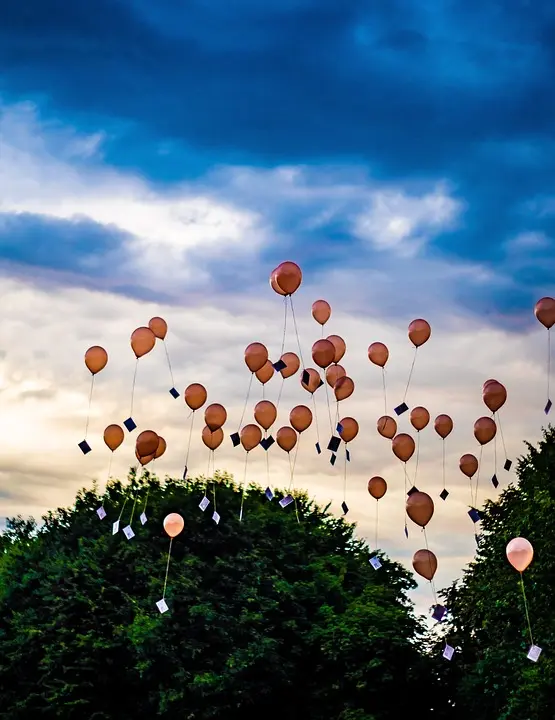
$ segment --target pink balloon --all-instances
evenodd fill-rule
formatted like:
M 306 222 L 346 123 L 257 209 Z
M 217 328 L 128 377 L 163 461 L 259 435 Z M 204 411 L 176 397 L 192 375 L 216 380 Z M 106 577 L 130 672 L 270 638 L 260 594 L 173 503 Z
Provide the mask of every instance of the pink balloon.
M 534 552 L 533 547 L 527 539 L 520 537 L 518 537 L 511 540 L 506 547 L 506 554 L 510 563 L 517 571 L 522 573 L 530 564 L 533 558 Z
M 181 533 L 184 527 L 184 521 L 181 515 L 177 513 L 171 513 L 164 519 L 163 524 L 164 529 L 167 534 L 170 538 L 174 538 Z

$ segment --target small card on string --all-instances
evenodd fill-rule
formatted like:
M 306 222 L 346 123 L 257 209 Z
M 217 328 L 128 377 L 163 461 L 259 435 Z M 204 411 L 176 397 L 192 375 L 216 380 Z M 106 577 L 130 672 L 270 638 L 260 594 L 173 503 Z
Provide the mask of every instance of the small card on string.
M 84 440 L 79 443 L 78 442 L 78 446 L 84 455 L 88 454 L 92 449 L 86 440 Z
M 188 471 L 188 467 L 186 465 L 184 468 L 182 479 L 185 480 L 186 480 Z
M 336 461 L 337 457 L 334 453 L 332 453 L 330 459 L 330 463 L 333 467 L 334 466 Z
M 443 652 L 443 658 L 450 661 L 451 660 L 453 656 L 455 651 L 453 647 L 447 644 L 446 645 Z
M 143 526 L 147 521 L 148 518 L 147 517 L 145 512 L 143 511 L 140 516 L 140 521 Z
M 537 662 L 541 654 L 542 650 L 543 649 L 536 645 L 532 645 L 529 649 L 527 656 L 528 659 L 534 662 Z
M 119 519 L 115 521 L 112 526 L 112 534 L 114 535 L 118 533 L 119 531 L 119 527 L 120 523 Z
M 279 505 L 283 508 L 287 507 L 290 503 L 291 504 L 294 500 L 293 496 L 290 494 L 283 498 L 279 501 Z
M 216 511 L 214 511 L 212 515 L 212 520 L 216 523 L 214 524 L 218 525 L 220 521 L 220 516 L 218 512 Z
M 275 372 L 280 372 L 287 367 L 286 363 L 281 359 L 280 359 L 271 365 L 273 366 Z
M 103 520 L 106 516 L 106 512 L 103 506 L 100 506 L 96 511 L 97 514 L 100 520 Z
M 310 381 L 310 376 L 309 372 L 305 369 L 302 374 L 301 378 L 302 380 L 302 384 L 307 385 L 309 385 Z
M 494 474 L 491 479 L 491 482 L 494 488 L 497 489 L 499 485 L 499 482 L 497 478 L 496 474 Z
M 240 436 L 238 432 L 235 432 L 230 435 L 231 440 L 234 447 L 236 447 L 241 444 L 240 443 Z
M 394 412 L 395 412 L 397 416 L 399 416 L 404 413 L 409 409 L 406 403 L 404 402 L 394 408 Z
M 511 468 L 512 466 L 512 462 L 511 460 L 507 458 L 505 461 L 504 466 L 504 470 L 508 472 Z
M 123 422 L 123 423 L 126 428 L 129 432 L 131 432 L 137 428 L 137 426 L 133 419 L 130 417 Z
M 546 415 L 548 415 L 551 409 L 552 405 L 552 402 L 549 398 L 544 409 L 545 416 Z
M 438 622 L 442 622 L 442 620 L 446 617 L 447 611 L 446 607 L 439 604 L 434 606 L 432 618 Z
M 199 508 L 204 512 L 206 510 L 210 503 L 210 501 L 205 495 L 199 504 Z
M 475 523 L 479 522 L 481 518 L 479 511 L 475 508 L 471 508 L 468 512 L 468 514 L 472 521 Z
M 343 425 L 339 422 L 336 427 L 337 432 L 340 434 L 343 432 Z
M 376 570 L 381 569 L 382 565 L 378 557 L 374 556 L 369 559 L 369 562 L 374 569 Z
M 135 538 L 135 534 L 131 526 L 132 525 L 129 525 L 122 529 L 125 536 L 128 540 L 131 540 L 134 536 Z
M 350 462 L 351 459 L 350 452 L 346 447 L 345 453 L 346 451 L 346 458 L 347 462 Z
M 315 446 L 317 453 L 317 454 L 321 454 L 321 449 L 320 444 L 318 441 L 315 445 Z
M 343 509 L 343 514 L 346 515 L 349 511 L 349 509 L 345 501 L 343 501 L 341 505 L 342 511 Z
M 268 501 L 272 501 L 274 497 L 274 495 L 270 487 L 267 487 L 265 491 L 265 495 L 268 500 Z
M 439 495 L 442 500 L 445 501 L 449 495 L 449 492 L 444 488 L 440 494 L 441 495 Z
M 341 438 L 340 438 L 336 436 L 332 436 L 328 444 L 327 449 L 332 452 L 335 453 L 339 449 L 341 441 Z
M 404 532 L 404 533 L 407 539 L 408 539 L 409 536 L 408 529 L 407 525 L 405 523 Z
M 416 486 L 412 486 L 407 493 L 408 498 L 409 497 L 413 494 L 419 492 L 417 487 Z
M 179 398 L 180 394 L 179 393 L 175 387 L 172 387 L 169 391 L 170 395 L 175 399 Z
M 156 606 L 161 614 L 165 613 L 169 610 L 168 606 L 164 598 L 162 598 L 162 599 L 156 602 Z

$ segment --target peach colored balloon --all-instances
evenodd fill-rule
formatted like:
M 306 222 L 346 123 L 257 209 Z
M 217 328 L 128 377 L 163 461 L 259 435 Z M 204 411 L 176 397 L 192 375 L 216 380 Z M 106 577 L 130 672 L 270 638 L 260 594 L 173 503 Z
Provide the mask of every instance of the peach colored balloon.
M 431 335 L 431 328 L 428 322 L 423 319 L 416 319 L 411 322 L 408 329 L 408 337 L 415 347 L 419 347 L 428 341 Z
M 421 406 L 419 406 L 412 409 L 410 415 L 410 421 L 413 427 L 418 431 L 423 430 L 428 424 L 430 420 L 430 415 L 427 409 Z
M 496 381 L 489 383 L 483 390 L 483 400 L 485 404 L 492 413 L 497 412 L 505 403 L 507 399 L 507 391 L 504 385 Z
M 341 360 L 345 354 L 346 350 L 346 345 L 344 339 L 337 335 L 331 335 L 327 337 L 327 340 L 333 344 L 335 351 L 333 362 L 337 364 Z
M 292 376 L 299 370 L 300 364 L 300 360 L 296 353 L 292 352 L 286 352 L 280 358 L 287 366 L 280 371 L 283 378 L 286 379 Z
M 303 373 L 301 373 L 301 384 L 303 388 L 312 394 L 319 388 L 321 379 L 318 371 L 313 368 L 307 368 L 306 371 L 309 375 L 309 380 L 306 385 L 303 381 Z
M 421 576 L 430 581 L 432 580 L 437 570 L 438 563 L 437 558 L 434 553 L 427 549 L 421 549 L 414 554 L 412 562 L 414 570 Z
M 87 369 L 94 375 L 101 371 L 107 365 L 108 359 L 108 355 L 105 349 L 100 346 L 91 346 L 86 352 L 84 358 Z
M 296 263 L 289 261 L 284 261 L 275 269 L 275 280 L 280 289 L 288 295 L 292 295 L 300 287 L 302 280 L 302 272 L 300 268 Z
M 165 452 L 167 448 L 167 444 L 164 438 L 160 436 L 159 437 L 159 442 L 158 447 L 154 455 L 154 458 L 157 459 L 162 456 Z
M 119 425 L 115 424 L 110 424 L 104 431 L 104 441 L 108 448 L 113 452 L 121 445 L 124 439 L 124 431 Z
M 377 500 L 381 499 L 385 494 L 387 490 L 387 484 L 385 480 L 380 476 L 373 476 L 368 482 L 368 491 L 371 496 Z
M 255 373 L 263 367 L 268 360 L 268 350 L 264 344 L 257 342 L 249 344 L 245 350 L 244 358 L 247 366 L 251 372 Z
M 292 427 L 286 426 L 282 426 L 278 431 L 276 435 L 276 441 L 279 447 L 285 451 L 289 453 L 295 446 L 297 442 L 297 435 L 295 431 Z
M 339 434 L 342 439 L 345 443 L 351 442 L 357 435 L 359 431 L 359 424 L 354 418 L 350 417 L 345 417 L 338 422 L 343 427 Z
M 401 433 L 395 436 L 392 441 L 392 449 L 397 458 L 404 462 L 408 462 L 414 453 L 415 449 L 415 443 L 413 438 L 409 434 Z
M 346 372 L 344 367 L 338 364 L 331 364 L 326 370 L 325 374 L 326 380 L 329 386 L 334 387 L 337 381 L 341 377 L 346 377 Z
M 312 412 L 306 405 L 298 405 L 291 410 L 289 418 L 291 426 L 299 433 L 304 432 L 311 425 L 313 418 Z
M 243 447 L 247 452 L 249 452 L 259 445 L 259 444 L 262 439 L 262 432 L 259 426 L 254 424 L 248 424 L 241 429 L 240 434 L 240 440 Z
M 471 478 L 475 475 L 478 469 L 479 464 L 477 458 L 472 454 L 464 454 L 459 461 L 459 467 L 462 473 Z
M 266 384 L 273 376 L 275 372 L 273 365 L 269 359 L 262 368 L 258 370 L 255 374 L 257 378 L 262 384 Z
M 510 563 L 518 572 L 522 573 L 529 566 L 532 561 L 534 553 L 533 547 L 527 539 L 520 537 L 518 537 L 513 539 L 507 544 L 506 551 L 507 558 Z
M 374 342 L 369 346 L 368 351 L 368 357 L 371 362 L 376 365 L 383 368 L 386 364 L 388 360 L 389 356 L 389 351 L 386 345 L 380 342 Z
M 223 405 L 217 403 L 213 403 L 206 408 L 205 411 L 204 418 L 206 426 L 213 432 L 222 427 L 225 423 L 227 419 L 227 412 Z
M 207 447 L 211 450 L 216 450 L 222 443 L 224 438 L 224 434 L 222 428 L 220 427 L 213 431 L 207 426 L 205 426 L 202 431 L 202 440 L 206 447 Z
M 272 426 L 276 419 L 277 415 L 277 409 L 273 402 L 267 400 L 263 400 L 258 402 L 254 410 L 254 417 L 256 421 L 264 430 L 268 430 Z
M 538 321 L 549 330 L 555 323 L 555 299 L 551 297 L 544 297 L 537 302 L 534 309 L 534 313 Z
M 315 342 L 312 347 L 312 359 L 314 360 L 315 364 L 322 368 L 326 368 L 334 361 L 335 351 L 334 345 L 328 339 L 320 339 Z
M 156 341 L 156 337 L 150 328 L 146 327 L 139 327 L 132 333 L 130 342 L 133 351 L 137 359 L 149 353 L 153 348 Z
M 440 437 L 444 439 L 452 432 L 453 428 L 453 420 L 449 415 L 445 414 L 440 414 L 435 418 L 434 425 L 435 430 Z
M 177 513 L 172 513 L 167 515 L 163 522 L 163 526 L 166 533 L 172 539 L 179 535 L 183 531 L 184 527 L 184 520 L 182 516 Z
M 138 435 L 136 441 L 136 448 L 140 457 L 145 457 L 150 455 L 154 455 L 158 447 L 159 442 L 159 438 L 158 434 L 150 430 L 145 430 Z
M 273 270 L 270 276 L 269 280 L 271 288 L 278 294 L 282 296 L 286 296 L 287 294 L 279 285 L 277 282 L 276 275 L 276 270 Z
M 140 456 L 136 448 L 135 451 L 135 455 L 140 464 L 144 467 L 145 466 L 149 463 L 155 458 L 155 454 L 154 453 L 144 456 Z
M 427 493 L 418 491 L 413 493 L 406 499 L 406 511 L 411 520 L 416 524 L 422 527 L 426 527 L 433 515 L 434 511 L 434 504 L 432 499 Z
M 337 401 L 341 401 L 349 397 L 353 394 L 355 387 L 353 380 L 347 376 L 339 377 L 334 386 L 334 393 Z
M 384 437 L 389 439 L 393 439 L 397 432 L 397 425 L 396 421 L 393 417 L 385 415 L 379 418 L 377 422 L 377 429 L 380 435 Z
M 481 445 L 485 445 L 495 437 L 497 428 L 495 421 L 491 418 L 485 416 L 478 419 L 474 424 L 474 435 L 476 439 Z
M 160 317 L 154 317 L 149 320 L 148 326 L 150 329 L 158 339 L 164 340 L 167 334 L 168 328 L 166 321 Z
M 318 300 L 313 303 L 312 308 L 312 315 L 315 320 L 323 326 L 329 319 L 331 315 L 331 307 L 327 301 L 323 300 Z
M 189 408 L 194 411 L 200 409 L 205 403 L 207 399 L 207 392 L 205 387 L 199 383 L 192 383 L 184 390 L 184 399 Z
M 498 381 L 494 379 L 489 379 L 485 381 L 483 385 L 483 392 L 489 385 L 497 383 Z

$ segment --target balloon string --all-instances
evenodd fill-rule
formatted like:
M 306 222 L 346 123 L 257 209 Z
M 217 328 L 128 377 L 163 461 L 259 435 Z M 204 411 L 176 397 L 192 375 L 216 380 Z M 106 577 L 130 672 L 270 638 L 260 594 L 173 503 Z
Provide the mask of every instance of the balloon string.
M 382 382 L 383 386 L 384 402 L 384 415 L 387 415 L 387 397 L 386 384 L 385 367 L 382 367 Z
M 267 485 L 269 488 L 270 482 L 270 478 L 269 457 L 269 450 L 267 450 L 266 453 L 266 460 L 267 480 Z M 267 430 L 265 430 L 264 433 L 264 439 L 267 439 Z
M 442 438 L 442 467 L 443 487 L 444 491 L 446 487 L 446 483 L 445 479 L 446 475 L 445 464 L 445 438 Z
M 330 426 L 330 431 L 332 436 L 334 435 L 332 417 L 330 401 L 329 395 L 328 384 L 326 378 L 324 376 L 324 380 L 326 395 L 327 406 Z
M 139 492 L 138 488 L 135 493 L 134 500 L 132 508 L 131 517 L 130 515 L 129 525 L 131 526 L 133 521 L 135 510 Z
M 163 594 L 162 599 L 165 599 L 166 590 L 169 571 L 170 561 L 172 548 L 173 538 L 170 538 L 170 542 L 166 567 L 165 577 L 163 589 Z
M 282 395 L 282 394 L 284 387 L 285 379 L 282 375 L 282 380 L 281 384 L 276 403 L 276 409 L 278 409 Z
M 113 459 L 113 455 L 114 451 L 111 451 L 108 469 L 106 484 L 108 484 L 110 477 Z
M 193 411 L 191 415 L 191 422 L 190 426 L 188 443 L 185 461 L 185 468 L 187 469 L 188 468 L 188 464 L 191 446 L 191 445 L 193 430 L 195 415 L 195 411 Z
M 255 374 L 254 371 L 251 375 L 244 404 L 238 428 L 238 433 L 241 429 L 243 421 L 246 411 L 251 391 L 253 379 Z
M 431 578 L 430 583 L 432 590 L 435 605 L 438 604 L 436 591 L 435 584 L 433 577 L 433 570 L 432 565 L 428 543 L 427 535 L 425 526 L 423 530 L 425 541 L 426 550 L 428 551 L 428 555 L 430 571 Z
M 94 386 L 94 381 L 95 375 L 91 373 L 91 383 L 89 395 L 88 407 L 84 439 L 87 440 L 90 418 L 90 416 L 92 401 Z
M 131 418 L 133 414 L 134 400 L 134 396 L 136 381 L 138 365 L 139 358 L 137 358 L 136 361 L 133 378 L 131 395 L 130 412 L 129 418 L 130 416 Z
M 417 475 L 418 471 L 419 462 L 420 446 L 420 431 L 418 431 L 417 434 L 417 444 L 416 461 L 415 466 L 414 485 L 416 486 Z
M 311 393 L 313 407 L 314 413 L 314 417 L 316 432 L 318 445 L 320 443 L 319 427 L 318 420 L 317 411 L 315 397 L 314 398 L 314 393 Z
M 343 499 L 346 504 L 347 481 L 347 443 L 345 443 L 344 469 L 343 495 Z
M 473 502 L 475 508 L 478 503 L 478 499 L 479 483 L 481 471 L 483 454 L 483 445 L 481 445 L 480 448 L 479 461 L 477 474 L 476 479 L 474 497 Z
M 377 552 L 378 548 L 378 531 L 379 509 L 379 500 L 376 500 L 376 504 L 375 523 L 375 549 Z
M 142 513 L 146 513 L 146 508 L 147 508 L 150 491 L 150 484 L 147 491 L 147 492 L 143 509 Z
M 247 473 L 248 451 L 246 452 L 244 469 L 243 484 L 241 502 L 239 520 L 242 521 L 245 495 L 245 489 Z
M 412 377 L 415 365 L 415 363 L 417 355 L 418 347 L 415 347 L 415 350 L 408 378 L 405 391 L 403 398 L 403 403 L 404 401 L 405 403 L 408 392 Z
M 550 385 L 551 363 L 551 334 L 550 329 L 548 329 L 547 356 L 547 400 L 551 399 L 550 398 Z
M 520 571 L 520 581 L 522 592 L 524 604 L 526 618 L 530 637 L 531 645 L 534 645 L 534 643 L 531 625 L 529 614 L 527 599 L 524 586 L 523 575 Z
M 504 453 L 506 460 L 508 456 L 507 454 L 505 442 L 502 428 L 500 415 L 498 411 L 496 415 L 494 414 L 500 434 Z
M 300 440 L 300 434 L 296 445 L 295 452 L 293 460 L 293 464 L 291 466 L 291 458 L 289 453 L 290 475 L 290 479 L 289 490 L 290 492 L 293 483 L 294 473 L 296 465 L 299 450 Z
M 168 350 L 165 339 L 163 341 L 164 347 L 168 365 L 172 384 L 172 388 L 175 387 L 175 383 L 174 378 L 172 367 Z
M 496 476 L 497 472 L 497 434 L 494 438 L 494 473 Z
M 216 482 L 214 477 L 213 480 L 213 498 L 214 512 L 217 512 L 216 497 Z M 212 451 L 211 450 L 212 456 L 214 451 Z
M 290 295 L 290 300 L 293 320 L 299 352 L 300 359 L 302 364 L 303 370 L 305 369 L 304 359 L 303 358 L 301 345 L 295 313 L 292 298 Z
M 405 497 L 405 504 L 406 502 L 407 493 L 408 475 L 406 466 L 406 462 L 400 461 L 402 463 L 404 471 L 404 475 Z M 406 505 L 405 507 L 405 535 L 408 540 L 408 529 L 406 517 Z
M 288 307 L 287 302 L 287 295 L 284 298 L 284 315 L 283 330 L 281 348 L 280 354 L 280 358 L 284 354 L 285 342 L 286 340 L 287 322 Z

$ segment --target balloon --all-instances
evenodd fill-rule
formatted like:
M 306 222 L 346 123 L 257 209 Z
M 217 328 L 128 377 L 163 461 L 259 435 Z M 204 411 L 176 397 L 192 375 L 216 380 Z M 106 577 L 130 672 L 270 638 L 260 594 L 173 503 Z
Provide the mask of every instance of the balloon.
M 110 424 L 104 431 L 104 441 L 108 448 L 113 452 L 121 445 L 124 439 L 124 431 L 119 425 L 115 424 Z
M 555 323 L 555 299 L 551 297 L 544 297 L 537 302 L 534 309 L 534 313 L 538 321 L 549 330 Z
M 153 349 L 156 341 L 156 337 L 150 328 L 146 327 L 139 327 L 132 333 L 130 342 L 133 351 L 137 359 L 145 355 Z
M 154 317 L 149 320 L 148 326 L 150 329 L 158 339 L 164 340 L 167 334 L 168 328 L 166 321 L 160 317 Z
M 304 383 L 303 378 L 303 372 L 301 375 L 301 383 L 302 387 L 312 394 L 319 388 L 321 379 L 318 371 L 312 368 L 307 368 L 306 371 L 309 375 L 309 380 L 307 384 Z
M 254 424 L 248 424 L 241 429 L 240 436 L 241 443 L 244 449 L 249 452 L 255 448 L 259 444 L 262 439 L 262 432 L 259 426 Z
M 346 417 L 339 421 L 339 424 L 343 427 L 339 434 L 345 443 L 351 442 L 357 435 L 359 431 L 359 427 L 358 423 L 354 418 L 350 417 Z
M 412 563 L 415 571 L 424 578 L 430 581 L 432 580 L 436 572 L 438 563 L 437 564 L 437 559 L 434 553 L 426 549 L 421 549 L 414 554 Z
M 333 344 L 335 351 L 333 362 L 338 363 L 342 359 L 345 354 L 346 350 L 346 345 L 344 340 L 340 336 L 336 335 L 331 335 L 327 337 L 327 340 Z
M 481 445 L 485 445 L 495 437 L 497 428 L 495 421 L 491 418 L 487 417 L 480 417 L 474 424 L 474 434 L 476 439 Z
M 434 512 L 434 504 L 432 499 L 427 493 L 418 491 L 413 493 L 406 499 L 406 511 L 411 520 L 416 524 L 424 528 L 428 524 L 432 517 Z
M 135 455 L 137 459 L 143 467 L 145 466 L 155 458 L 155 454 L 153 453 L 145 456 L 141 456 L 138 452 L 136 448 L 135 450 Z
M 299 433 L 301 433 L 307 429 L 311 425 L 313 418 L 312 411 L 307 407 L 303 405 L 298 405 L 291 410 L 289 418 L 291 426 Z
M 267 383 L 273 376 L 275 371 L 272 364 L 269 359 L 262 368 L 258 370 L 255 374 L 257 378 L 263 385 Z
M 368 482 L 368 491 L 371 496 L 377 500 L 381 499 L 385 494 L 387 490 L 387 483 L 382 477 L 378 476 L 373 476 Z
M 386 345 L 380 342 L 374 342 L 369 346 L 368 351 L 368 357 L 371 362 L 378 366 L 383 368 L 386 364 L 388 360 L 389 356 L 389 351 Z
M 256 421 L 264 430 L 268 430 L 272 426 L 276 419 L 277 415 L 277 408 L 271 401 L 263 400 L 258 402 L 254 410 L 254 416 Z
M 136 440 L 136 449 L 140 458 L 155 454 L 159 444 L 159 436 L 154 431 L 146 430 L 139 434 Z
M 295 262 L 287 261 L 282 263 L 275 269 L 274 273 L 275 281 L 279 288 L 287 295 L 291 295 L 300 287 L 302 280 L 302 272 L 299 266 Z
M 159 442 L 158 447 L 154 455 L 154 459 L 157 459 L 162 456 L 165 452 L 167 448 L 167 444 L 164 438 L 160 436 L 159 437 Z
M 91 346 L 86 352 L 84 357 L 86 366 L 90 372 L 94 375 L 101 371 L 106 365 L 108 361 L 108 356 L 106 350 L 99 346 Z
M 397 432 L 397 425 L 396 420 L 392 417 L 386 415 L 379 418 L 377 422 L 377 429 L 380 435 L 389 439 L 393 439 Z
M 205 426 L 202 431 L 202 439 L 204 444 L 211 450 L 216 450 L 222 443 L 224 438 L 224 434 L 222 428 L 220 427 L 213 431 L 207 426 Z
M 466 475 L 467 477 L 472 478 L 478 470 L 478 461 L 476 457 L 472 454 L 466 454 L 460 457 L 459 463 L 459 467 L 462 473 Z
M 295 431 L 292 427 L 286 426 L 282 426 L 278 431 L 276 435 L 276 440 L 280 448 L 289 453 L 295 446 L 297 442 L 297 435 Z
M 512 539 L 507 545 L 506 554 L 510 563 L 518 572 L 522 573 L 530 564 L 533 558 L 534 552 L 533 547 L 527 539 L 520 537 Z
M 498 382 L 497 380 L 493 379 L 489 379 L 483 383 L 483 391 L 490 385 Z
M 436 417 L 434 423 L 434 427 L 437 433 L 440 437 L 444 439 L 450 434 L 453 429 L 453 421 L 449 415 L 445 414 L 441 414 Z
M 395 455 L 402 461 L 406 463 L 412 456 L 415 450 L 415 443 L 412 437 L 405 433 L 400 433 L 393 438 L 392 443 L 392 449 Z
M 293 352 L 287 352 L 282 355 L 281 359 L 287 366 L 280 371 L 283 378 L 285 379 L 295 374 L 298 370 L 300 366 L 300 361 L 298 356 Z
M 354 383 L 352 379 L 348 376 L 344 376 L 339 378 L 334 386 L 334 393 L 337 401 L 343 400 L 349 397 L 354 391 Z
M 496 412 L 505 404 L 507 397 L 507 390 L 502 384 L 496 381 L 493 381 L 483 388 L 483 400 L 485 404 L 492 413 Z
M 201 408 L 207 400 L 207 392 L 204 386 L 198 383 L 192 383 L 185 389 L 184 396 L 185 402 L 191 410 L 195 411 Z
M 227 412 L 221 404 L 215 403 L 210 405 L 205 409 L 204 420 L 209 429 L 213 432 L 224 425 L 227 419 Z
M 268 360 L 268 350 L 262 343 L 254 342 L 247 346 L 244 355 L 245 363 L 251 372 L 255 373 L 263 367 Z
M 326 368 L 328 366 L 334 361 L 335 353 L 335 347 L 328 339 L 320 339 L 313 344 L 312 349 L 312 357 L 316 365 L 322 368 Z
M 408 337 L 415 347 L 419 347 L 428 341 L 431 334 L 431 328 L 428 322 L 423 319 L 416 319 L 411 322 L 408 329 Z
M 168 536 L 173 539 L 183 531 L 184 527 L 184 521 L 182 516 L 177 513 L 171 513 L 164 519 L 163 524 L 164 529 Z
M 430 415 L 427 409 L 423 407 L 420 406 L 413 408 L 410 414 L 410 421 L 412 425 L 418 432 L 424 429 L 428 424 L 430 420 Z
M 270 275 L 270 280 L 269 278 L 270 285 L 275 292 L 280 295 L 285 296 L 287 295 L 287 293 L 281 289 L 277 282 L 276 277 L 276 270 L 273 270 L 271 274 Z
M 327 383 L 333 388 L 340 377 L 346 377 L 346 372 L 342 365 L 337 364 L 333 364 L 328 367 L 325 374 Z
M 327 301 L 323 300 L 318 300 L 313 303 L 312 308 L 312 316 L 317 322 L 323 326 L 329 319 L 331 315 L 331 307 Z

